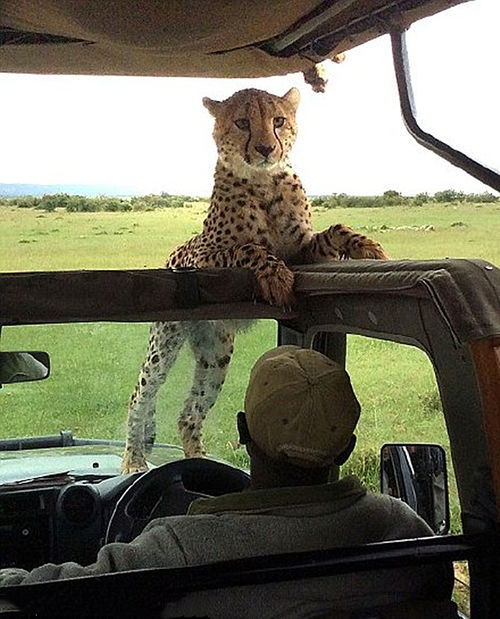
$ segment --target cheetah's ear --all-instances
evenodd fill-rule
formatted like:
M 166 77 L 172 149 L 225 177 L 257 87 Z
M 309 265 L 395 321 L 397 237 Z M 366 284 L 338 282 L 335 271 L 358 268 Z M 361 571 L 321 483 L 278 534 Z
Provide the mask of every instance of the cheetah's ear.
M 298 89 L 294 87 L 293 86 L 282 98 L 286 100 L 292 105 L 296 108 L 297 108 L 300 101 L 300 93 Z
M 213 100 L 207 97 L 203 97 L 202 101 L 204 106 L 206 107 L 212 116 L 216 117 L 218 112 L 222 106 L 222 102 L 214 100 Z

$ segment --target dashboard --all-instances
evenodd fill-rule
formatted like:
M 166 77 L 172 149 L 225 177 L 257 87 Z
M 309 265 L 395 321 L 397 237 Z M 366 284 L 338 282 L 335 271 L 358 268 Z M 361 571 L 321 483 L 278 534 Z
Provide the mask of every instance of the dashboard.
M 116 476 L 105 479 L 64 483 L 48 483 L 42 486 L 0 489 L 0 568 L 15 566 L 30 569 L 43 563 L 50 562 L 58 563 L 71 560 L 84 564 L 93 563 L 104 540 L 107 525 L 118 500 L 126 489 L 134 482 L 138 474 L 124 476 Z
M 138 535 L 151 519 L 165 516 L 185 514 L 194 499 L 242 491 L 248 488 L 250 479 L 247 472 L 222 462 L 205 458 L 192 458 L 168 462 L 150 469 L 148 473 L 118 474 L 89 474 L 76 476 L 69 473 L 49 474 L 15 483 L 0 485 L 0 568 L 20 567 L 28 570 L 47 562 L 58 563 L 73 561 L 85 565 L 92 564 L 105 541 L 130 541 Z

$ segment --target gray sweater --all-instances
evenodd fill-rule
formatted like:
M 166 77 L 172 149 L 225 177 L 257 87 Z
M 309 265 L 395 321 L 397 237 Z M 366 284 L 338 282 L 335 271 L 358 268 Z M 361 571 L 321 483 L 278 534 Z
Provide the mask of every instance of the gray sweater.
M 155 519 L 132 543 L 113 543 L 101 548 L 95 563 L 86 567 L 71 562 L 60 565 L 46 564 L 29 572 L 15 568 L 0 571 L 0 585 L 30 584 L 44 581 L 144 568 L 198 565 L 224 560 L 279 553 L 312 550 L 390 540 L 430 536 L 432 532 L 425 522 L 404 503 L 389 496 L 368 493 L 355 477 L 349 477 L 327 485 L 249 491 L 208 499 L 199 499 L 192 504 L 188 515 Z M 374 594 L 379 605 L 402 601 L 416 595 L 423 597 L 436 595 L 436 589 L 446 597 L 450 591 L 448 573 L 443 580 L 442 565 L 435 568 L 398 568 L 396 579 L 389 569 L 334 576 L 297 582 L 265 585 L 266 595 L 255 595 L 259 587 L 239 587 L 219 592 L 192 594 L 179 602 L 166 606 L 165 617 L 178 614 L 225 617 L 301 617 L 333 607 L 346 610 L 361 606 L 364 599 L 372 605 Z M 443 582 L 436 587 L 437 579 Z

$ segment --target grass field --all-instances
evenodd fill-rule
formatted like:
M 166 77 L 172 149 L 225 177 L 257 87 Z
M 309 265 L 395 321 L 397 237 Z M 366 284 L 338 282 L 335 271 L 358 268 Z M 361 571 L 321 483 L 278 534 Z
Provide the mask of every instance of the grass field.
M 77 436 L 123 439 L 127 401 L 136 379 L 146 345 L 148 325 L 100 324 L 5 328 L 2 334 L 2 349 L 40 349 L 49 351 L 53 364 L 52 377 L 40 383 L 4 386 L 1 396 L 0 433 L 1 437 L 57 433 L 62 429 L 72 429 Z M 159 267 L 172 248 L 199 230 L 206 207 L 199 203 L 191 207 L 139 213 L 45 213 L 35 210 L 0 207 L 0 271 Z M 349 466 L 376 486 L 378 449 L 386 441 L 433 441 L 447 445 L 447 436 L 442 419 L 432 367 L 423 352 L 411 347 L 353 336 L 349 338 L 348 368 L 363 409 L 358 435 L 358 449 Z M 383 244 L 393 258 L 478 257 L 500 265 L 500 204 L 478 205 L 454 204 L 378 209 L 316 209 L 314 213 L 315 228 L 321 229 L 335 222 L 343 222 L 366 231 Z M 237 339 L 235 355 L 221 399 L 205 424 L 205 441 L 209 451 L 237 464 L 245 463 L 244 451 L 235 449 L 234 413 L 241 408 L 244 389 L 250 367 L 259 354 L 275 344 L 275 324 L 271 321 L 262 321 Z M 190 382 L 191 362 L 185 350 L 161 393 L 158 410 L 158 440 L 177 443 L 176 416 Z
M 191 207 L 134 213 L 128 212 L 67 213 L 62 211 L 52 213 L 0 206 L 0 271 L 88 268 L 152 268 L 162 266 L 164 258 L 178 244 L 193 234 L 199 232 L 206 205 L 197 203 Z M 373 236 L 382 241 L 394 258 L 477 257 L 499 264 L 500 203 L 471 205 L 466 204 L 430 205 L 418 207 L 393 207 L 382 209 L 314 209 L 314 221 L 316 229 L 321 229 L 337 221 L 366 230 L 375 229 Z M 434 231 L 423 232 L 417 229 L 400 229 L 433 225 Z

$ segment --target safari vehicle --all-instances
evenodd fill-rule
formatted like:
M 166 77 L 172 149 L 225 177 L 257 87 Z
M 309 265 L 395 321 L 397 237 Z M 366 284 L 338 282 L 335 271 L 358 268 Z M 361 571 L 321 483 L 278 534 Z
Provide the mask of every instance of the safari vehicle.
M 0 589 L 0 617 L 160 616 L 165 604 L 203 591 L 209 597 L 235 586 L 264 585 L 315 578 L 338 573 L 373 572 L 410 565 L 467 560 L 470 574 L 470 616 L 474 619 L 495 619 L 500 613 L 500 551 L 498 529 L 500 502 L 500 270 L 482 260 L 438 260 L 434 261 L 357 261 L 295 267 L 297 304 L 288 313 L 260 301 L 252 274 L 234 269 L 175 272 L 164 270 L 14 273 L 0 275 L 0 336 L 23 325 L 37 326 L 95 322 L 125 323 L 158 320 L 212 320 L 226 318 L 264 318 L 276 320 L 278 342 L 314 348 L 345 364 L 348 335 L 357 334 L 418 347 L 428 355 L 434 369 L 446 423 L 464 533 L 304 553 L 267 556 L 189 568 L 144 570 Z M 413 114 L 404 49 L 404 30 L 414 21 L 459 3 L 455 0 L 349 1 L 286 0 L 279 9 L 269 2 L 235 3 L 228 15 L 226 2 L 210 2 L 210 11 L 200 11 L 197 2 L 170 2 L 167 11 L 157 3 L 136 4 L 128 1 L 102 4 L 49 0 L 30 3 L 4 0 L 0 14 L 0 68 L 14 72 L 158 75 L 263 76 L 310 69 L 313 63 L 390 32 L 405 123 L 419 142 L 499 191 L 500 176 L 421 130 Z M 155 445 L 150 461 L 154 466 L 149 473 L 122 476 L 119 472 L 120 445 L 111 441 L 76 439 L 69 431 L 58 436 L 13 438 L 0 441 L 0 567 L 15 565 L 29 568 L 47 561 L 89 563 L 106 540 L 129 540 L 157 513 L 182 513 L 194 496 L 241 490 L 249 483 L 246 472 L 208 458 L 185 460 L 176 446 Z M 48 356 L 40 351 L 4 351 L 0 357 L 0 378 L 5 383 L 48 377 L 51 368 Z M 383 463 L 389 458 L 401 497 L 416 496 L 409 445 L 385 446 Z M 434 496 L 413 507 L 427 510 L 427 518 L 437 533 L 447 531 L 447 506 Z M 378 599 L 369 606 L 352 610 L 351 617 L 385 617 L 394 609 L 378 610 Z M 430 601 L 415 600 L 414 616 L 441 616 Z M 437 474 L 422 486 L 428 492 Z M 8 405 L 1 400 L 2 414 L 8 414 Z M 387 477 L 385 487 L 395 491 Z

